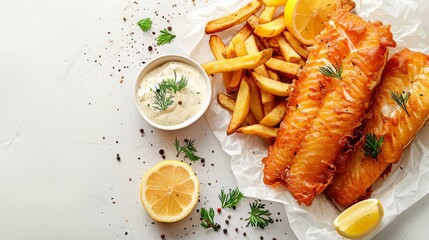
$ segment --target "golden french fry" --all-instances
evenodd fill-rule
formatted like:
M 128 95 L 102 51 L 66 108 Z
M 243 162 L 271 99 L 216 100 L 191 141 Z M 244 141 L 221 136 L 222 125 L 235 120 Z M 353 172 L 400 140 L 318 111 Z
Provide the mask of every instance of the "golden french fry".
M 235 38 L 241 37 L 243 39 L 247 39 L 251 34 L 252 36 L 253 30 L 247 25 L 249 24 L 245 24 L 240 30 L 232 39 L 231 41 L 226 48 L 223 54 L 225 58 L 231 58 L 236 57 L 236 54 L 234 48 L 233 42 Z
M 307 46 L 304 45 L 296 39 L 293 35 L 286 31 L 284 31 L 283 34 L 291 46 L 298 54 L 307 59 L 308 57 L 308 51 Z
M 272 21 L 277 8 L 278 7 L 266 6 L 262 12 L 259 18 L 259 23 L 261 24 L 265 23 L 270 22 Z
M 261 121 L 264 117 L 263 106 L 262 106 L 260 90 L 252 76 L 249 79 L 249 85 L 251 98 L 250 105 L 250 112 L 253 113 L 253 114 L 258 122 Z
M 293 75 L 297 75 L 298 74 L 298 70 L 302 67 L 301 66 L 300 64 L 292 63 L 275 58 L 270 58 L 265 64 L 268 68 L 279 71 L 285 73 Z
M 237 37 L 232 39 L 232 43 L 233 43 L 236 54 L 239 57 L 247 55 L 247 52 L 246 47 L 244 41 L 246 40 L 242 38 L 244 37 L 238 35 Z
M 282 55 L 286 60 L 286 61 L 294 63 L 300 63 L 301 59 L 301 57 L 291 46 L 286 40 L 284 36 L 280 34 L 280 35 L 275 36 L 274 38 L 277 42 L 279 46 L 280 51 Z
M 245 126 L 238 129 L 237 128 L 237 132 L 251 135 L 255 135 L 260 137 L 268 139 L 277 137 L 277 133 L 278 129 L 277 128 L 269 127 L 259 124 L 255 124 L 253 125 Z
M 245 41 L 246 49 L 248 52 L 249 53 L 259 52 L 257 45 L 255 37 L 252 35 Z M 274 100 L 275 96 L 270 93 L 266 92 L 266 91 L 261 89 L 260 91 L 262 104 L 263 103 L 266 103 Z M 265 66 L 266 65 L 261 65 L 255 68 L 254 67 L 254 72 L 263 76 L 268 77 L 268 72 Z
M 220 60 L 224 59 L 222 53 L 225 48 L 225 46 L 221 38 L 215 35 L 211 35 L 213 36 L 210 36 L 209 44 L 214 56 L 215 56 L 216 60 Z M 230 72 L 223 72 L 222 75 L 225 85 L 225 87 L 227 87 L 231 79 L 232 73 Z
M 247 19 L 247 21 L 246 19 L 248 25 L 253 32 L 259 24 L 259 18 L 255 15 L 250 15 Z
M 286 27 L 284 21 L 284 17 L 282 14 L 281 16 L 270 22 L 262 24 L 259 24 L 255 29 L 254 33 L 262 37 L 273 37 L 281 33 L 285 30 Z
M 290 93 L 292 88 L 292 84 L 285 83 L 268 78 L 260 75 L 254 72 L 253 71 L 252 75 L 256 81 L 257 85 L 262 89 L 277 96 L 287 97 Z
M 242 79 L 243 71 L 244 70 L 237 70 L 230 73 L 232 74 L 231 78 L 227 86 L 227 93 L 229 94 L 233 94 L 237 92 L 239 88 L 241 79 Z
M 242 69 L 252 69 L 264 63 L 270 59 L 272 55 L 272 49 L 265 49 L 257 53 L 250 54 L 240 57 L 232 58 L 228 59 L 218 60 L 211 62 L 201 64 L 207 74 L 212 74 L 221 72 L 225 72 L 234 71 Z
M 273 98 L 273 100 L 269 102 L 267 102 L 263 104 L 264 114 L 266 115 L 274 109 L 277 104 L 276 98 Z M 274 96 L 273 94 L 272 96 Z
M 206 24 L 205 30 L 206 34 L 210 34 L 222 31 L 242 22 L 246 20 L 250 15 L 255 13 L 262 7 L 262 3 L 257 0 L 254 0 L 249 3 L 248 4 L 229 15 L 210 21 Z
M 263 3 L 267 6 L 272 7 L 276 7 L 285 6 L 287 2 L 287 0 L 262 0 Z
M 280 81 L 280 78 L 278 74 L 276 74 L 278 73 L 270 69 L 267 69 L 268 75 L 269 78 L 277 81 Z
M 227 135 L 229 135 L 233 133 L 242 125 L 245 120 L 245 119 L 249 112 L 250 106 L 250 102 L 251 98 L 250 94 L 250 90 L 248 82 L 248 78 L 244 75 L 240 83 L 240 87 L 238 92 L 237 95 L 236 103 L 232 116 L 230 123 L 227 130 Z
M 275 126 L 276 125 L 281 122 L 286 112 L 287 106 L 287 101 L 285 100 L 283 100 L 266 115 L 265 116 L 259 123 L 266 126 L 271 127 Z
M 222 93 L 218 93 L 218 101 L 220 105 L 229 110 L 232 112 L 234 111 L 236 103 L 236 101 L 230 97 Z M 256 120 L 252 113 L 248 113 L 248 114 L 246 117 L 245 122 L 249 125 L 251 125 L 256 124 Z

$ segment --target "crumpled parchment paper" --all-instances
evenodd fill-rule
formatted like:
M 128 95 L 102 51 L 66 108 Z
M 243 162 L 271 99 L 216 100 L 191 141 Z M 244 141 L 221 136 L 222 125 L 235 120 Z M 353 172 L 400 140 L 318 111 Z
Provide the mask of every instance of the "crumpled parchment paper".
M 322 194 L 317 196 L 310 207 L 299 206 L 289 192 L 282 187 L 272 188 L 266 185 L 261 181 L 263 176 L 261 159 L 266 155 L 267 143 L 257 137 L 240 134 L 226 135 L 226 129 L 229 123 L 231 114 L 218 105 L 216 98 L 218 92 L 226 92 L 221 78 L 218 73 L 212 79 L 213 95 L 211 105 L 205 116 L 213 132 L 220 142 L 224 151 L 231 156 L 231 168 L 237 180 L 240 189 L 246 196 L 275 201 L 284 203 L 291 227 L 299 239 L 343 239 L 336 232 L 332 224 L 333 219 L 341 212 Z M 363 239 L 369 239 L 374 236 L 390 223 L 401 213 L 429 192 L 429 126 L 425 126 L 417 135 L 412 143 L 405 151 L 400 162 L 394 165 L 390 174 L 374 184 L 372 197 L 379 199 L 385 208 L 385 215 L 380 225 Z M 358 0 L 355 11 L 360 16 L 367 20 L 378 20 L 391 25 L 391 30 L 398 45 L 391 53 L 407 47 L 411 49 L 429 54 L 429 1 L 417 0 Z M 177 29 L 183 29 L 182 34 L 177 37 L 182 50 L 200 63 L 214 60 L 208 43 L 209 37 L 204 32 L 205 23 L 209 20 L 223 16 L 248 3 L 250 0 L 222 0 L 213 6 L 189 14 L 175 23 Z M 232 29 L 218 34 L 227 44 L 240 26 L 236 26 Z

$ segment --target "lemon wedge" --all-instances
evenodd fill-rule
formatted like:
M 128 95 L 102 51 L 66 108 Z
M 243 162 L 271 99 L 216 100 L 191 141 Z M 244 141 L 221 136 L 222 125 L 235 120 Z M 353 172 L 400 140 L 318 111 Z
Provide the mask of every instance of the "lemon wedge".
M 343 236 L 347 238 L 359 238 L 367 234 L 377 227 L 381 221 L 383 217 L 384 213 L 383 207 L 380 201 L 376 199 L 368 199 L 357 203 L 348 208 L 344 211 L 335 219 L 333 223 L 338 233 Z
M 176 222 L 186 217 L 192 210 L 198 202 L 199 192 L 199 180 L 190 166 L 182 162 L 174 160 L 166 160 L 159 163 L 147 171 L 142 178 L 140 193 L 141 200 L 144 207 L 152 219 L 159 222 Z
M 314 37 L 320 33 L 325 26 L 329 20 L 329 14 L 339 7 L 341 6 L 341 0 L 288 0 L 285 6 L 284 14 L 284 18 L 285 24 L 290 33 L 295 36 L 298 40 L 304 44 L 309 45 L 314 44 Z

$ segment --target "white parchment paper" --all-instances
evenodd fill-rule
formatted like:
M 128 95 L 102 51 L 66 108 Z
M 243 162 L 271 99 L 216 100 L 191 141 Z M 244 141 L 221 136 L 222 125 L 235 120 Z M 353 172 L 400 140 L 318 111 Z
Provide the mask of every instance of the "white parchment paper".
M 212 82 L 213 90 L 213 97 L 211 105 L 205 116 L 213 132 L 219 140 L 224 151 L 231 156 L 231 166 L 240 188 L 246 196 L 275 201 L 284 203 L 291 227 L 299 239 L 343 239 L 336 232 L 332 225 L 332 221 L 340 213 L 323 194 L 318 196 L 310 207 L 299 206 L 289 192 L 282 187 L 272 188 L 266 185 L 261 181 L 263 176 L 261 159 L 266 155 L 267 143 L 257 137 L 235 134 L 226 137 L 226 129 L 230 121 L 231 114 L 218 105 L 216 98 L 218 92 L 225 92 L 220 76 L 215 75 Z M 401 161 L 395 165 L 389 175 L 374 184 L 372 197 L 380 199 L 385 209 L 385 215 L 379 227 L 364 239 L 369 239 L 383 229 L 401 213 L 429 192 L 429 126 L 426 126 L 418 133 L 413 142 L 405 151 Z M 355 12 L 366 20 L 379 20 L 386 24 L 390 24 L 394 37 L 398 45 L 391 53 L 407 47 L 411 49 L 429 54 L 429 0 L 358 0 Z M 221 0 L 212 7 L 193 12 L 176 22 L 177 28 L 184 29 L 183 34 L 177 37 L 184 51 L 200 63 L 214 60 L 208 44 L 209 36 L 204 35 L 204 26 L 208 20 L 223 16 L 248 3 L 250 0 Z M 227 41 L 232 37 L 239 27 L 217 34 Z

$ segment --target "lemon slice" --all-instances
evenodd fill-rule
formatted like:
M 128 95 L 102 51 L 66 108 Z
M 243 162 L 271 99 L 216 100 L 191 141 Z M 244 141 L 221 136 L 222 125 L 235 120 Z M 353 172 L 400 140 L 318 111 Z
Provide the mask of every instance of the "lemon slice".
M 284 14 L 284 18 L 285 24 L 287 28 L 298 40 L 304 44 L 309 45 L 314 44 L 314 37 L 320 33 L 325 26 L 329 20 L 329 14 L 340 6 L 341 6 L 341 0 L 288 0 L 285 6 Z
M 368 199 L 357 203 L 348 208 L 344 211 L 335 219 L 333 223 L 338 233 L 343 236 L 347 238 L 359 238 L 367 234 L 377 227 L 381 221 L 383 217 L 384 213 L 383 207 L 380 201 L 376 199 Z
M 166 160 L 159 163 L 147 171 L 143 176 L 141 184 L 140 195 L 142 203 L 144 207 L 153 220 L 160 222 L 176 222 L 186 217 L 192 210 L 198 202 L 199 190 L 199 181 L 191 167 L 183 162 L 172 160 Z

